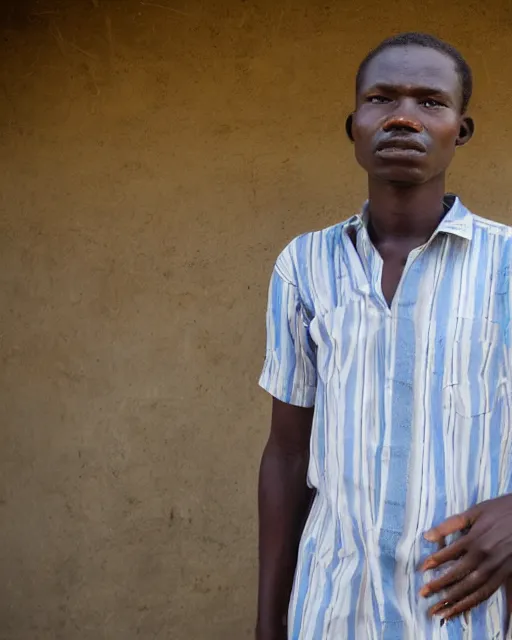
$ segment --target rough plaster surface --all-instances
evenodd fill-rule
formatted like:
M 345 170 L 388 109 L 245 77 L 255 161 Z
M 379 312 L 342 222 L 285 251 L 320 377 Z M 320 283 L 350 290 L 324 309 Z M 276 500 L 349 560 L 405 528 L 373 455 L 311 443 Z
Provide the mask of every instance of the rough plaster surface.
M 268 426 L 269 400 L 255 387 L 264 352 L 264 310 L 268 279 L 275 256 L 292 235 L 350 216 L 364 199 L 364 177 L 356 167 L 343 132 L 343 117 L 351 109 L 353 77 L 359 60 L 380 39 L 402 29 L 430 30 L 455 42 L 475 67 L 477 137 L 459 156 L 449 184 L 480 214 L 512 221 L 510 100 L 512 5 L 505 2 L 409 2 L 285 0 L 27 1 L 3 1 L 0 47 L 0 335 L 1 341 L 0 524 L 0 640 L 234 640 L 251 637 L 254 611 L 256 548 L 255 492 L 258 461 Z

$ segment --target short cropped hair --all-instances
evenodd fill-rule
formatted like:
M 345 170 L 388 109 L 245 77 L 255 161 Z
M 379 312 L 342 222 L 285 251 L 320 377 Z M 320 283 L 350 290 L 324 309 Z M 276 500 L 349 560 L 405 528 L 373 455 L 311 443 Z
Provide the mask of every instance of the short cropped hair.
M 471 68 L 464 58 L 456 48 L 432 35 L 416 32 L 408 32 L 388 38 L 382 42 L 375 48 L 371 50 L 361 63 L 358 70 L 356 78 L 356 91 L 359 91 L 365 72 L 370 62 L 380 53 L 388 48 L 397 47 L 403 47 L 411 45 L 419 46 L 436 50 L 449 56 L 454 62 L 460 79 L 462 90 L 462 97 L 461 112 L 465 113 L 469 104 L 473 89 L 473 81 Z

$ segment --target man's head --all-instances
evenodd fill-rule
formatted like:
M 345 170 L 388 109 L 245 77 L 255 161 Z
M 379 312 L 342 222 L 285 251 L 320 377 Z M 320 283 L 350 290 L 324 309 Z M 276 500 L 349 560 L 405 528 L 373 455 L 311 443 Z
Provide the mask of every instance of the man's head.
M 470 68 L 461 55 L 452 46 L 426 34 L 408 33 L 387 39 L 367 55 L 361 64 L 356 79 L 356 111 L 347 119 L 347 132 L 355 144 L 356 159 L 370 176 L 394 183 L 408 185 L 421 184 L 444 173 L 452 160 L 456 147 L 464 144 L 470 139 L 474 129 L 473 122 L 466 114 L 472 91 L 472 76 Z

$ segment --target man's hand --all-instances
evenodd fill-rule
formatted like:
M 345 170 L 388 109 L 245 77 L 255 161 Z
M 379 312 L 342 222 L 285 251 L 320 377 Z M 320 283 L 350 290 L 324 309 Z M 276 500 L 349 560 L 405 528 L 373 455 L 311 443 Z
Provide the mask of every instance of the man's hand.
M 432 581 L 420 590 L 420 596 L 428 597 L 444 591 L 442 601 L 429 609 L 430 616 L 440 614 L 443 619 L 449 619 L 468 611 L 486 600 L 502 586 L 512 574 L 512 495 L 508 495 L 484 502 L 459 515 L 450 518 L 437 527 L 427 532 L 424 537 L 430 542 L 437 543 L 443 548 L 426 559 L 421 568 L 424 571 L 438 568 L 448 562 L 458 561 L 440 578 Z M 444 546 L 446 537 L 457 533 L 464 533 L 459 539 L 448 546 Z

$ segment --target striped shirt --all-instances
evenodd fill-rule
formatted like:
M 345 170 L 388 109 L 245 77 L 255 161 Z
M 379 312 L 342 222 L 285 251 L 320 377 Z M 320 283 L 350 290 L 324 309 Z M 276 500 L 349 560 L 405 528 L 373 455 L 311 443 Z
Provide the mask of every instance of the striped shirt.
M 512 398 L 510 319 L 511 303 L 512 229 L 471 214 L 457 198 L 451 197 L 451 207 L 428 242 L 410 253 L 390 308 L 381 291 L 383 261 L 368 236 L 365 211 L 340 224 L 295 238 L 279 256 L 271 280 L 267 318 L 267 350 L 260 385 L 280 401 L 314 409 L 307 483 L 318 491 L 301 540 L 288 620 L 288 637 L 292 640 L 504 640 L 507 613 L 503 589 L 468 614 L 441 625 L 439 618 L 429 619 L 426 609 L 440 599 L 439 595 L 428 601 L 418 595 L 420 588 L 443 571 L 420 573 L 417 566 L 437 548 L 422 537 L 428 529 L 484 500 L 512 492 L 512 453 L 511 420 Z

